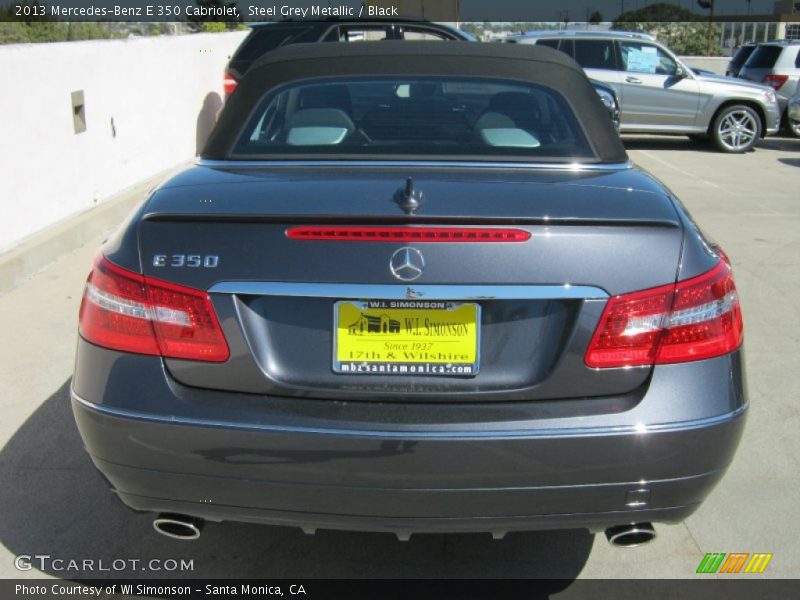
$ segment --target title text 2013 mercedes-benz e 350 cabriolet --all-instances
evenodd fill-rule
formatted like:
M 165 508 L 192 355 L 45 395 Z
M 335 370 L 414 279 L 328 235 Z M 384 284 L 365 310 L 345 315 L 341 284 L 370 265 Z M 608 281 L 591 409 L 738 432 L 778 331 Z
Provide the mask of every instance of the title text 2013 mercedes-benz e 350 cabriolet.
M 177 537 L 198 537 L 203 522 L 228 520 L 397 533 L 483 531 L 499 536 L 510 530 L 580 527 L 607 532 L 616 543 L 630 545 L 653 538 L 652 522 L 678 522 L 694 512 L 723 474 L 741 437 L 746 407 L 741 310 L 726 255 L 705 239 L 680 203 L 657 181 L 631 165 L 597 94 L 576 62 L 548 48 L 499 45 L 387 42 L 376 44 L 293 46 L 264 55 L 230 96 L 199 163 L 158 187 L 102 249 L 86 284 L 72 393 L 74 415 L 89 454 L 126 506 L 157 514 L 156 529 Z

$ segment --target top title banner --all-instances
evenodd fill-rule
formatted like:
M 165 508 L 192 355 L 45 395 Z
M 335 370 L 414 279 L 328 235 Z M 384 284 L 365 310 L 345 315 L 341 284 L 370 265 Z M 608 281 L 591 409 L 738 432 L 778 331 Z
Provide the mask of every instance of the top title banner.
M 724 0 L 679 0 L 672 2 L 654 2 L 651 6 L 641 2 L 613 0 L 593 0 L 589 8 L 585 0 L 542 0 L 350 0 L 318 2 L 301 0 L 278 2 L 270 0 L 0 0 L 0 20 L 29 22 L 46 21 L 96 21 L 139 22 L 155 21 L 232 22 L 257 22 L 282 20 L 371 19 L 413 17 L 442 22 L 573 22 L 626 20 L 633 21 L 699 21 L 707 19 L 741 21 L 799 20 L 773 15 L 775 5 L 772 0 L 751 0 L 747 3 Z
M 199 19 L 224 22 L 233 21 L 298 19 L 314 20 L 340 18 L 350 19 L 401 16 L 397 7 L 364 5 L 359 6 L 320 4 L 305 5 L 287 4 L 271 4 L 267 2 L 249 2 L 240 4 L 236 2 L 183 2 L 157 2 L 121 1 L 96 4 L 56 0 L 51 2 L 42 0 L 35 3 L 14 3 L 11 8 L 12 16 L 22 20 L 51 19 L 76 20 L 162 21 Z

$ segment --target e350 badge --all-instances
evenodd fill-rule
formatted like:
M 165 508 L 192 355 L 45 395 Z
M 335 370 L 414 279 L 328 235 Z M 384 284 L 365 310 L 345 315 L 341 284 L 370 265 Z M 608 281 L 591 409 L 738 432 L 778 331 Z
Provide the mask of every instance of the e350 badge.
M 219 263 L 219 257 L 215 255 L 183 254 L 157 254 L 153 256 L 152 266 L 157 267 L 168 267 L 181 268 L 185 267 L 192 268 L 216 268 Z

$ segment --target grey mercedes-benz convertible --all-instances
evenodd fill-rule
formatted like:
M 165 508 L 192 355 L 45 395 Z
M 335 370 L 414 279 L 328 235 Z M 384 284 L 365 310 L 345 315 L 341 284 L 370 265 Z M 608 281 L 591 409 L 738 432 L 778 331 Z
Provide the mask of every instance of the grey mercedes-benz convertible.
M 124 505 L 153 513 L 156 530 L 175 537 L 197 538 L 204 522 L 229 520 L 294 526 L 395 532 L 402 540 L 417 532 L 491 532 L 496 538 L 511 530 L 582 528 L 605 532 L 618 545 L 636 545 L 654 537 L 653 522 L 680 522 L 697 509 L 730 464 L 743 429 L 747 405 L 740 307 L 728 259 L 697 227 L 683 206 L 663 185 L 630 163 L 600 99 L 580 67 L 562 52 L 536 46 L 407 42 L 294 46 L 268 53 L 249 71 L 227 103 L 198 163 L 156 188 L 101 249 L 85 287 L 72 395 L 74 414 L 88 452 Z

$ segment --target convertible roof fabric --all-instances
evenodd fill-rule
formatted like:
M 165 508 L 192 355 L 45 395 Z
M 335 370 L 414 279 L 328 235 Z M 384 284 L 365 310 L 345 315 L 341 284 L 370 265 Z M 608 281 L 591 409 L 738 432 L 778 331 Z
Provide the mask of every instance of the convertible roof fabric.
M 270 90 L 288 83 L 330 77 L 407 76 L 442 76 L 492 78 L 537 84 L 558 91 L 572 108 L 584 129 L 595 156 L 595 162 L 627 162 L 626 152 L 612 123 L 594 88 L 579 65 L 564 53 L 538 45 L 442 42 L 383 41 L 377 42 L 294 44 L 268 52 L 253 65 L 226 103 L 201 155 L 205 159 L 227 160 L 238 137 L 255 107 Z

